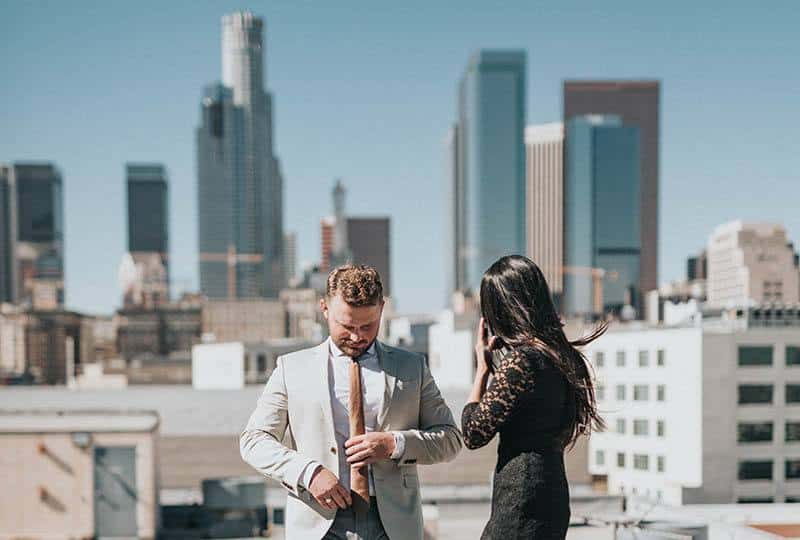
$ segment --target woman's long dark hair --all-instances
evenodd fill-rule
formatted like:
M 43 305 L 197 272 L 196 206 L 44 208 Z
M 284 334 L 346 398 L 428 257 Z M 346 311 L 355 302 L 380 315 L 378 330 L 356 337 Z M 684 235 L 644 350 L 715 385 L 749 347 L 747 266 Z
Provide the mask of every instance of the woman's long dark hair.
M 494 335 L 498 336 L 508 348 L 528 345 L 548 356 L 568 382 L 568 405 L 571 415 L 563 434 L 564 447 L 574 445 L 579 436 L 604 428 L 605 424 L 597 409 L 593 382 L 586 358 L 578 348 L 589 344 L 605 332 L 607 325 L 601 324 L 589 335 L 574 341 L 569 341 L 563 330 L 563 324 L 554 307 L 549 288 L 539 267 L 528 258 L 518 255 L 504 256 L 494 263 L 484 274 L 480 288 L 480 301 L 482 316 Z

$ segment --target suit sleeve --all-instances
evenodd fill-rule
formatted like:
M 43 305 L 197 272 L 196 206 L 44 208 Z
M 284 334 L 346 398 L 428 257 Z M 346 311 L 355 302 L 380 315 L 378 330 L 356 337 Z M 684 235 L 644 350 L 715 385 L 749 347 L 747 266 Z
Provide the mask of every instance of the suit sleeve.
M 449 461 L 456 457 L 462 447 L 462 437 L 454 421 L 452 413 L 443 398 L 425 362 L 421 359 L 421 371 L 419 421 L 419 428 L 400 431 L 405 439 L 405 450 L 399 464 L 431 464 Z
M 299 490 L 302 486 L 302 474 L 313 460 L 286 446 L 281 443 L 288 424 L 288 403 L 285 379 L 285 370 L 283 358 L 279 358 L 275 369 L 267 382 L 264 390 L 240 437 L 240 451 L 242 459 L 263 475 L 279 482 L 295 496 L 300 496 Z

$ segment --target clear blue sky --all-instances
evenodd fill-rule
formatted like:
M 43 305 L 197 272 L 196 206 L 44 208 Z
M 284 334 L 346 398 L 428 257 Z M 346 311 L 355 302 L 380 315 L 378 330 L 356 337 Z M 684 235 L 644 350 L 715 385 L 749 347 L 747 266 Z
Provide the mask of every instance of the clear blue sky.
M 276 98 L 276 143 L 285 173 L 285 227 L 298 233 L 300 262 L 318 259 L 320 218 L 330 213 L 330 193 L 334 177 L 342 176 L 348 188 L 351 214 L 391 214 L 394 286 L 401 312 L 434 311 L 444 303 L 445 134 L 455 115 L 456 84 L 471 52 L 478 48 L 524 48 L 528 54 L 528 123 L 558 121 L 561 113 L 561 83 L 564 78 L 658 78 L 662 81 L 660 281 L 683 277 L 686 256 L 700 249 L 714 225 L 735 218 L 783 222 L 793 240 L 800 243 L 800 45 L 797 35 L 800 4 L 791 0 L 758 5 L 751 2 L 529 2 L 389 2 L 55 1 L 4 0 L 0 5 L 0 161 L 51 160 L 62 169 L 65 185 L 67 306 L 91 312 L 108 313 L 121 303 L 116 273 L 126 246 L 124 162 L 142 160 L 164 162 L 170 170 L 172 274 L 177 290 L 197 288 L 195 136 L 202 85 L 220 78 L 220 17 L 245 7 L 266 18 L 266 83 Z

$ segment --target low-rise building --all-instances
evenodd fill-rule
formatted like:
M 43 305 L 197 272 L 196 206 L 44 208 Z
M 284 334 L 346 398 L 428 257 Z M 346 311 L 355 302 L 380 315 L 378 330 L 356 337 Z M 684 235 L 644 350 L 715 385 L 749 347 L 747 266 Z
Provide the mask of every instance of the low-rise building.
M 159 487 L 157 477 L 159 416 L 153 411 L 117 411 L 11 410 L 0 410 L 0 476 L 4 485 L 0 492 L 0 538 L 39 538 L 58 539 L 119 537 L 149 539 L 155 538 L 159 525 Z
M 793 308 L 754 308 L 722 312 L 687 325 L 672 326 L 637 324 L 615 325 L 586 349 L 597 376 L 597 401 L 609 429 L 590 438 L 590 473 L 607 477 L 608 491 L 613 494 L 635 494 L 675 505 L 699 503 L 800 502 L 800 306 Z

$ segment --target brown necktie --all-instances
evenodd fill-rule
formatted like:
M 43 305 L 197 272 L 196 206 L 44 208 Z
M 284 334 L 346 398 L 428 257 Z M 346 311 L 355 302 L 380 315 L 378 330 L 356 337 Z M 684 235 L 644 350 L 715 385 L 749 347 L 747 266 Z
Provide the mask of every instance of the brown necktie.
M 350 437 L 365 434 L 365 426 L 361 377 L 361 369 L 358 361 L 354 359 L 351 363 L 350 370 L 349 417 L 350 427 Z M 361 498 L 368 508 L 369 504 L 369 495 L 368 466 L 364 466 L 358 469 L 351 469 L 350 483 L 353 494 Z M 354 500 L 358 498 L 354 496 Z

